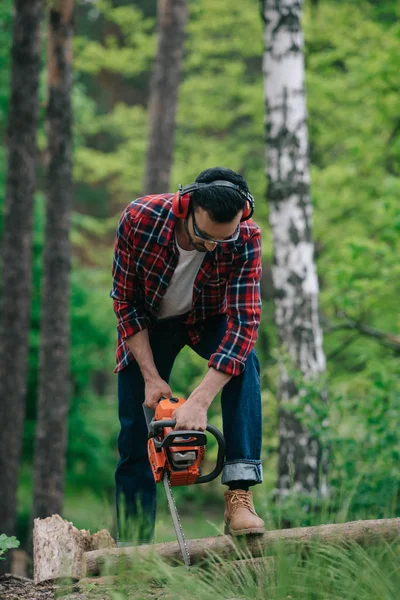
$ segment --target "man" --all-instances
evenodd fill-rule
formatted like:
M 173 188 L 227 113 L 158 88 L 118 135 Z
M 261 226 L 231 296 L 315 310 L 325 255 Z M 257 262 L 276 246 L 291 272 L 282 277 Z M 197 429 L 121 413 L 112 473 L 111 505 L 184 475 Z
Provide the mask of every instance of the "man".
M 226 532 L 235 535 L 264 533 L 264 524 L 255 511 L 249 487 L 262 481 L 261 453 L 261 407 L 259 365 L 254 349 L 260 318 L 261 241 L 259 228 L 251 219 L 254 208 L 254 200 L 243 177 L 226 168 L 211 168 L 202 172 L 192 184 L 174 194 L 150 195 L 135 200 L 124 210 L 118 226 L 113 267 L 113 289 L 111 293 L 118 322 L 117 360 L 119 415 L 121 426 L 118 442 L 120 458 L 116 472 L 117 505 L 119 541 L 129 543 L 134 538 L 140 543 L 150 541 L 154 533 L 156 490 L 147 455 L 147 428 L 142 408 L 142 402 L 154 410 L 160 398 L 174 396 L 168 382 L 175 358 L 186 344 L 208 361 L 208 373 L 174 415 L 177 429 L 206 430 L 208 408 L 221 389 L 223 428 L 226 445 L 226 458 L 221 481 L 230 487 L 224 496 Z

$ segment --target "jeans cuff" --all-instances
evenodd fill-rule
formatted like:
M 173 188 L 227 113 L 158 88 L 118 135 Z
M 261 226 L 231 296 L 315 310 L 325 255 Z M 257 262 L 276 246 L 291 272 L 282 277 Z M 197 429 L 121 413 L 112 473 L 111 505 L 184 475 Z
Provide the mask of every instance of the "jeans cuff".
M 223 469 L 221 483 L 227 485 L 231 482 L 236 481 L 247 481 L 252 484 L 262 483 L 263 479 L 262 466 L 262 461 L 258 460 L 251 460 L 241 459 L 243 460 L 230 461 L 225 463 Z

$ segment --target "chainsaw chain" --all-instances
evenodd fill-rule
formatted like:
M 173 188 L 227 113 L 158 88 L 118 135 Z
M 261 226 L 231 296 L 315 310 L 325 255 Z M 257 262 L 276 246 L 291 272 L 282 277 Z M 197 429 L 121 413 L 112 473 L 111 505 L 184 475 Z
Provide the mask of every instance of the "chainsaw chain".
M 163 483 L 169 507 L 172 518 L 175 531 L 178 543 L 181 551 L 182 557 L 187 568 L 189 568 L 191 564 L 190 556 L 185 538 L 182 527 L 179 515 L 176 505 L 175 500 L 172 493 L 172 489 L 167 470 L 166 469 L 163 479 Z

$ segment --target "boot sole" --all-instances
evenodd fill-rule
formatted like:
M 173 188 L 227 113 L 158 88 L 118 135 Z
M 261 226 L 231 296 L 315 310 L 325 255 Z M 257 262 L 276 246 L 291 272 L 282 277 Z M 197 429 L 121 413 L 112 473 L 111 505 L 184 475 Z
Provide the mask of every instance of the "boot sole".
M 266 532 L 264 527 L 258 528 L 250 528 L 238 530 L 233 530 L 227 525 L 225 525 L 225 529 L 224 531 L 225 535 L 230 535 L 233 537 L 245 535 L 262 535 Z

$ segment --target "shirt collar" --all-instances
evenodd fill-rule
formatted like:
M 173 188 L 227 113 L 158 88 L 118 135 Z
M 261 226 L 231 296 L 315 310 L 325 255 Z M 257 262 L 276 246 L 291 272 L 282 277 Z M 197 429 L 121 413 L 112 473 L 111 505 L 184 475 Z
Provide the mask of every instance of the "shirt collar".
M 161 245 L 166 246 L 171 246 L 174 242 L 174 232 L 176 224 L 176 218 L 173 212 L 171 207 L 168 212 L 167 216 L 160 229 L 158 237 L 158 241 Z

